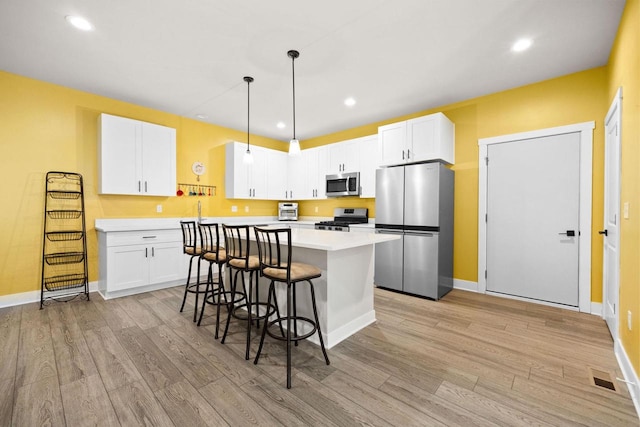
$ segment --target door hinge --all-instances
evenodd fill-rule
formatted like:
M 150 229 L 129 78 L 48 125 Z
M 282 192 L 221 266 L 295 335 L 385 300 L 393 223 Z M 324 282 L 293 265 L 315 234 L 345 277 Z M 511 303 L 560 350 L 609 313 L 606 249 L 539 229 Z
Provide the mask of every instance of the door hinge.
M 485 164 L 488 165 L 489 161 L 489 159 L 487 155 L 485 158 Z
M 485 223 L 488 223 L 488 214 L 485 214 Z
M 487 278 L 487 271 L 486 269 L 484 273 L 486 273 L 484 275 L 486 280 Z

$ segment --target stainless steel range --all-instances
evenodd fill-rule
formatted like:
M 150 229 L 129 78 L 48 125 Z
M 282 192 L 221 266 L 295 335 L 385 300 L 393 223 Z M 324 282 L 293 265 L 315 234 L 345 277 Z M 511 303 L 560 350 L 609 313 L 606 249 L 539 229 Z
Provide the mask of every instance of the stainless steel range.
M 368 223 L 368 208 L 334 208 L 334 219 L 331 221 L 322 221 L 315 224 L 315 229 L 320 230 L 324 230 L 349 232 L 349 224 L 359 224 Z

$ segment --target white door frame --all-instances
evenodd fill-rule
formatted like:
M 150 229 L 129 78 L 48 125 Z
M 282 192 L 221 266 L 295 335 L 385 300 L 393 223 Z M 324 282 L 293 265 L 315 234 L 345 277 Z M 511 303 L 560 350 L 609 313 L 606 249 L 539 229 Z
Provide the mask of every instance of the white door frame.
M 621 113 L 622 103 L 622 87 L 620 87 L 615 96 L 605 118 L 605 162 L 609 161 L 606 153 L 608 152 L 606 144 L 611 143 L 608 139 L 607 134 L 607 125 L 611 119 L 615 116 L 618 124 L 617 170 L 608 170 L 609 164 L 605 164 L 605 176 L 604 189 L 605 193 L 604 206 L 604 216 L 603 227 L 607 230 L 608 206 L 607 193 L 609 177 L 607 173 L 613 173 L 617 174 L 617 196 L 618 204 L 617 231 L 614 236 L 606 237 L 603 240 L 603 305 L 602 316 L 606 321 L 615 343 L 619 340 L 619 329 L 620 323 L 619 300 L 620 268 L 620 201 L 621 179 L 621 123 L 622 117 Z M 617 269 L 617 284 L 616 301 L 612 301 L 617 309 L 613 320 L 615 324 L 610 324 L 606 317 L 608 292 L 607 279 L 608 274 L 607 267 Z M 607 256 L 607 241 L 610 237 L 616 239 L 615 247 L 618 253 L 615 266 L 605 261 Z
M 563 134 L 580 132 L 580 201 L 579 228 L 580 232 L 579 247 L 579 282 L 578 311 L 591 313 L 591 280 L 592 198 L 592 153 L 594 121 L 538 130 L 487 138 L 478 139 L 479 151 L 479 170 L 478 245 L 478 292 L 486 293 L 486 259 L 487 231 L 486 225 L 487 205 L 487 166 L 486 161 L 488 149 L 488 145 Z M 564 305 L 535 301 L 542 304 L 568 308 Z

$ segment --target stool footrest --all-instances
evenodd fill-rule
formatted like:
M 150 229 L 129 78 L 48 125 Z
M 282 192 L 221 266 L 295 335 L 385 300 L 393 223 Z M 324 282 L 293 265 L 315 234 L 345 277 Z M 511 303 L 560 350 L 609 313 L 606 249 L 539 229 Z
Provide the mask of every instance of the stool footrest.
M 303 340 L 315 334 L 317 330 L 317 326 L 315 322 L 311 319 L 305 317 L 299 316 L 291 316 L 292 326 L 294 321 L 301 321 L 307 324 L 312 326 L 312 330 L 302 335 L 292 336 L 290 341 L 298 341 Z M 284 328 L 286 325 L 287 318 L 285 317 L 273 320 L 269 322 L 266 328 L 266 333 L 273 338 L 283 341 L 287 340 L 286 336 L 276 335 L 268 329 L 269 327 L 275 324 L 278 324 Z
M 256 313 L 259 313 L 259 308 L 265 306 L 266 310 L 264 314 L 258 314 L 254 315 L 253 309 L 251 319 L 254 320 L 262 320 L 268 318 L 276 312 L 276 308 L 273 304 L 269 305 L 264 302 L 251 302 L 251 308 L 256 307 Z M 235 306 L 231 314 L 234 318 L 242 320 L 248 320 L 248 316 L 235 313 L 239 310 L 243 311 L 242 310 L 246 311 L 248 303 L 246 303 L 236 306 Z

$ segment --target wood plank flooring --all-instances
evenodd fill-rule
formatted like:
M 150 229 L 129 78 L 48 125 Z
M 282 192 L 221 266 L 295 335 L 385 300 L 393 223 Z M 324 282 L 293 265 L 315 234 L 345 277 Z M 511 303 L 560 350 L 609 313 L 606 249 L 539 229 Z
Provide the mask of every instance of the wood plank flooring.
M 616 381 L 617 392 L 592 386 L 589 367 L 621 377 L 613 352 L 612 341 L 603 320 L 595 316 L 528 303 L 454 290 L 438 303 L 378 289 L 374 291 L 377 322 L 328 351 L 332 365 L 325 365 L 319 348 L 305 341 L 293 350 L 293 389 L 285 388 L 285 351 L 282 343 L 267 339 L 259 365 L 244 360 L 246 327 L 235 318 L 225 345 L 213 339 L 215 309 L 209 306 L 200 328 L 192 322 L 193 305 L 187 304 L 183 313 L 178 313 L 183 288 L 179 287 L 107 301 L 92 293 L 92 300 L 53 304 L 40 311 L 37 303 L 0 310 L 0 426 L 135 426 L 243 426 L 247 425 L 382 426 L 555 426 L 576 425 L 599 426 L 636 426 L 640 423 L 625 385 Z M 257 330 L 251 344 L 253 357 L 259 340 Z

